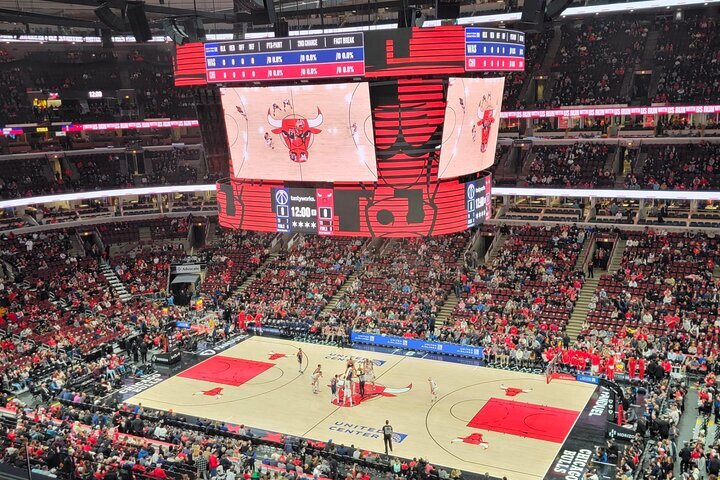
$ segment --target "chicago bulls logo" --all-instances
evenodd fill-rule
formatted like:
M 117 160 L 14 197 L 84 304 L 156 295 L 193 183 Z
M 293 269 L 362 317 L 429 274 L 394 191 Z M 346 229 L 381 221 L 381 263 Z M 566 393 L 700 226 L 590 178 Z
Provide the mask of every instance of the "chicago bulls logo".
M 197 392 L 193 395 L 197 395 L 212 396 L 218 399 L 222 397 L 223 393 L 222 394 L 223 387 L 217 387 L 212 389 L 204 391 Z
M 489 448 L 489 444 L 483 438 L 483 434 L 479 433 L 473 433 L 465 437 L 457 437 L 450 442 L 455 443 L 460 442 L 465 443 L 471 445 L 476 445 L 480 446 L 485 449 Z
M 505 391 L 505 395 L 508 396 L 513 397 L 518 395 L 521 393 L 528 393 L 532 392 L 532 389 L 523 389 L 512 387 L 506 387 L 503 385 L 501 385 L 500 388 Z
M 338 406 L 349 407 L 353 407 L 370 400 L 382 397 L 394 397 L 409 392 L 412 388 L 412 384 L 402 388 L 389 388 L 385 386 L 377 384 L 365 384 L 364 389 L 364 396 L 361 396 L 358 384 L 354 382 L 349 388 L 345 388 L 346 381 L 342 380 L 337 383 L 337 395 L 332 399 L 332 403 Z
M 278 134 L 289 151 L 289 157 L 291 161 L 298 163 L 303 163 L 307 161 L 309 156 L 308 150 L 313 142 L 313 136 L 323 132 L 318 128 L 323 122 L 323 115 L 318 107 L 316 117 L 312 119 L 307 119 L 297 115 L 289 115 L 282 119 L 277 119 L 272 116 L 271 109 L 268 109 L 267 121 L 273 128 L 271 133 Z
M 505 390 L 505 395 L 509 397 L 514 397 L 521 394 L 522 393 L 528 393 L 532 392 L 532 388 L 523 388 L 507 387 L 504 385 L 500 385 L 500 389 Z
M 496 120 L 495 115 L 495 111 L 492 105 L 492 98 L 489 94 L 487 97 L 483 95 L 483 99 L 478 106 L 477 115 L 480 120 L 475 124 L 481 128 L 481 143 L 480 147 L 482 154 L 486 151 L 489 140 L 490 133 L 492 125 Z

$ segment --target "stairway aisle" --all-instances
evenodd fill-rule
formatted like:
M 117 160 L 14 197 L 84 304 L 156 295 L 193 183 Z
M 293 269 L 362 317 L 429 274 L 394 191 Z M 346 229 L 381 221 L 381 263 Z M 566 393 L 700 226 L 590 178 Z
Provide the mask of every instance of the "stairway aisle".
M 112 267 L 108 263 L 106 260 L 102 260 L 100 264 L 100 270 L 122 302 L 126 302 L 130 300 L 132 296 L 127 290 L 124 284 L 122 283 Z
M 618 240 L 619 242 L 618 246 L 615 250 L 613 255 L 609 262 L 608 267 L 608 274 L 615 274 L 619 269 L 621 265 L 621 261 L 626 247 L 626 240 Z
M 254 270 L 254 272 L 247 277 L 243 283 L 239 285 L 237 289 L 231 293 L 230 297 L 234 298 L 238 296 L 243 293 L 252 282 L 254 280 L 266 269 L 269 264 L 277 258 L 279 254 L 276 252 L 270 254 L 266 260 Z
M 356 272 L 347 278 L 341 288 L 337 291 L 320 312 L 319 317 L 322 318 L 330 314 L 333 310 L 341 298 L 348 292 L 351 287 L 353 283 L 358 277 L 358 273 Z
M 436 329 L 445 324 L 450 317 L 461 299 L 451 292 L 441 308 L 436 319 Z
M 599 278 L 592 278 L 585 281 L 578 295 L 578 298 L 569 322 L 567 326 L 567 334 L 574 340 L 582 330 L 582 325 L 585 323 L 589 309 L 588 308 L 588 303 L 595 292 L 599 283 Z
M 489 255 L 486 262 L 483 262 L 487 265 L 491 265 L 493 261 L 498 255 L 501 250 L 503 245 L 508 237 L 503 234 L 498 232 L 495 238 L 490 247 Z

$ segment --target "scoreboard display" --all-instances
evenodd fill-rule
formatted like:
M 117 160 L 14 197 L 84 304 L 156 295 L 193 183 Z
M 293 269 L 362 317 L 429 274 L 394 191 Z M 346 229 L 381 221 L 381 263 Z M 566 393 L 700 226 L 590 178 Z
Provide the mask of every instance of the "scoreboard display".
M 525 36 L 524 32 L 503 29 L 470 27 L 465 29 L 465 70 L 469 72 L 478 71 L 523 71 L 525 67 L 524 55 L 525 51 Z
M 491 204 L 492 206 L 491 187 L 492 183 L 490 174 L 482 178 L 465 183 L 465 200 L 467 220 L 467 227 L 471 228 L 491 218 Z
M 254 81 L 272 81 L 348 77 L 362 77 L 365 73 L 364 37 L 362 32 L 355 33 L 312 36 L 304 36 L 210 43 L 204 44 L 206 79 L 208 83 L 216 83 Z
M 272 188 L 272 201 L 277 223 L 277 232 L 286 233 L 309 233 L 323 235 L 333 235 L 333 216 L 334 210 L 333 199 L 333 189 L 317 188 L 282 188 Z

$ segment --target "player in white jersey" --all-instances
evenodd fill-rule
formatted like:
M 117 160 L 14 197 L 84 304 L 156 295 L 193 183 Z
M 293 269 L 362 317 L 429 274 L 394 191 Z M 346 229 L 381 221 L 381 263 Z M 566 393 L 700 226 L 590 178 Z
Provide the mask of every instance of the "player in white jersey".
M 322 373 L 321 366 L 319 363 L 317 367 L 314 371 L 311 377 L 312 381 L 311 382 L 313 393 L 315 394 L 319 393 L 320 389 L 320 378 L 322 377 Z
M 431 403 L 437 402 L 438 387 L 436 383 L 433 379 L 429 377 L 428 379 L 430 388 L 431 396 Z

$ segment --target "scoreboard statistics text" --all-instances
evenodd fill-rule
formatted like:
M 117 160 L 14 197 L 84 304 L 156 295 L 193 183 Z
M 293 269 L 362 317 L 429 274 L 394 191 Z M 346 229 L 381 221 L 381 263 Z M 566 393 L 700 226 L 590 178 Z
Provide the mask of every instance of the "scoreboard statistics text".
M 465 29 L 465 71 L 523 71 L 525 67 L 524 55 L 525 51 L 525 36 L 523 32 L 502 29 L 470 27 Z
M 467 221 L 467 227 L 471 228 L 491 218 L 492 213 L 491 208 L 492 202 L 491 191 L 492 179 L 491 174 L 477 180 L 470 181 L 465 184 L 465 198 Z
M 206 74 L 208 83 L 255 81 L 271 81 L 347 77 L 362 77 L 365 73 L 364 33 L 355 33 L 314 36 L 299 36 L 295 37 L 209 43 L 204 44 Z

